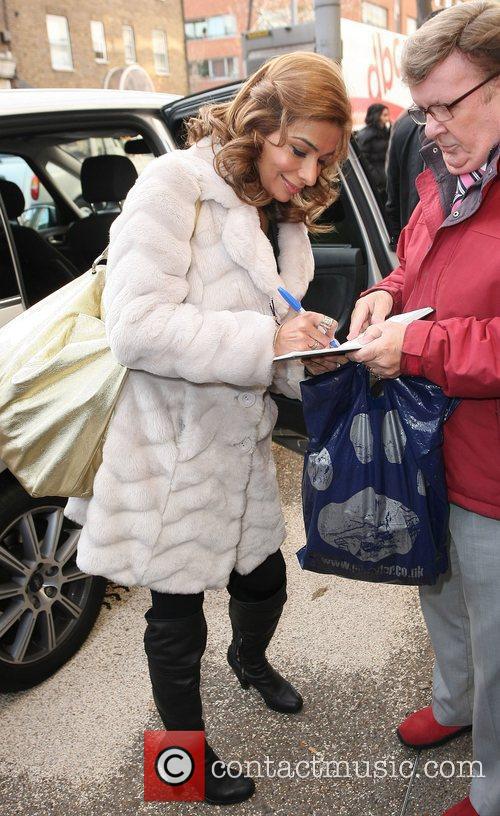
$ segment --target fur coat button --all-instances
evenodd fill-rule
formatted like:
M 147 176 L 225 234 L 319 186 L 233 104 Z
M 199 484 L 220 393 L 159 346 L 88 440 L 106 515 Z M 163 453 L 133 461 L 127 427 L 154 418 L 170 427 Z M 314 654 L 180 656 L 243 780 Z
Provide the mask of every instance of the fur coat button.
M 250 407 L 254 405 L 256 401 L 255 394 L 249 392 L 245 392 L 238 395 L 238 400 L 243 407 Z
M 253 450 L 253 443 L 251 439 L 252 438 L 246 437 L 239 444 L 239 446 L 243 452 L 249 452 Z

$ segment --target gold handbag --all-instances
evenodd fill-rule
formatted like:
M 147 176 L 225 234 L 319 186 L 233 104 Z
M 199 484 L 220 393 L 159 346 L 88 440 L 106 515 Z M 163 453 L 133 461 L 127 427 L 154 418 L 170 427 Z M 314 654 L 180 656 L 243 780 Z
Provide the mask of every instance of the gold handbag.
M 105 279 L 107 249 L 94 263 L 90 270 L 19 315 L 0 330 L 0 457 L 26 490 L 33 496 L 91 497 L 95 473 L 102 462 L 102 448 L 110 419 L 128 370 L 118 363 L 111 352 L 106 337 L 101 302 Z

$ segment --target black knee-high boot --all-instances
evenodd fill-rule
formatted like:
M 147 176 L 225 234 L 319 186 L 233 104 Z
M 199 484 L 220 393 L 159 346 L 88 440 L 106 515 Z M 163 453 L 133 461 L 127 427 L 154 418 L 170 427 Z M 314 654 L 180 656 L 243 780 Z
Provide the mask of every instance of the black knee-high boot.
M 153 692 L 153 698 L 166 730 L 183 730 L 204 731 L 200 690 L 200 662 L 206 646 L 207 628 L 203 610 L 184 618 L 156 619 L 151 616 L 152 609 L 144 615 L 147 621 L 144 642 Z M 205 748 L 205 800 L 213 804 L 233 804 L 246 800 L 254 793 L 255 787 L 253 780 L 242 775 L 236 777 L 227 773 L 223 764 L 207 742 Z M 214 775 L 214 763 L 218 763 Z
M 289 682 L 282 677 L 267 661 L 265 652 L 273 636 L 282 613 L 283 607 L 287 598 L 285 584 L 273 596 L 265 600 L 256 602 L 242 602 L 231 596 L 229 604 L 229 614 L 233 631 L 233 639 L 228 650 L 228 661 L 244 689 L 252 686 L 258 690 L 268 707 L 281 713 L 296 713 L 302 708 L 303 702 L 302 698 Z

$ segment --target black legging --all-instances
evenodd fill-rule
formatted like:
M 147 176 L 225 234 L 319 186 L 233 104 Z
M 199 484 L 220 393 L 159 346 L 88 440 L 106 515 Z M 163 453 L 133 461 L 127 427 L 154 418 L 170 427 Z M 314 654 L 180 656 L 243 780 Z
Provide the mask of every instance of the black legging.
M 282 587 L 286 580 L 286 571 L 285 562 L 282 554 L 279 549 L 247 575 L 241 575 L 234 570 L 231 573 L 227 587 L 228 592 L 236 599 L 243 602 L 256 602 L 265 600 L 273 595 Z M 152 604 L 151 618 L 166 619 L 186 617 L 195 613 L 201 609 L 204 601 L 204 593 L 188 594 L 175 594 L 163 593 L 151 590 Z

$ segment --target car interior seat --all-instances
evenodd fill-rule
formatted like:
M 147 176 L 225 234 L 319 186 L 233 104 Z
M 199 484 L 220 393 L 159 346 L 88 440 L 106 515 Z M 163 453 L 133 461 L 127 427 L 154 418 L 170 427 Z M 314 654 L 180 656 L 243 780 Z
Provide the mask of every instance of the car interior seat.
M 50 294 L 78 276 L 78 272 L 69 260 L 32 228 L 20 225 L 17 220 L 24 211 L 25 207 L 25 200 L 21 189 L 14 183 L 4 179 L 0 179 L 0 191 L 10 224 L 13 237 L 20 263 L 28 301 L 28 305 L 32 305 Z M 7 251 L 6 245 L 1 251 Z
M 80 272 L 86 271 L 106 247 L 109 241 L 110 226 L 119 213 L 122 202 L 137 179 L 137 172 L 131 160 L 125 156 L 117 155 L 104 155 L 86 158 L 82 164 L 81 175 L 82 195 L 94 211 L 89 215 L 73 223 L 70 227 L 67 234 L 68 255 Z M 116 204 L 117 209 L 110 211 L 97 211 L 96 205 L 103 202 Z

